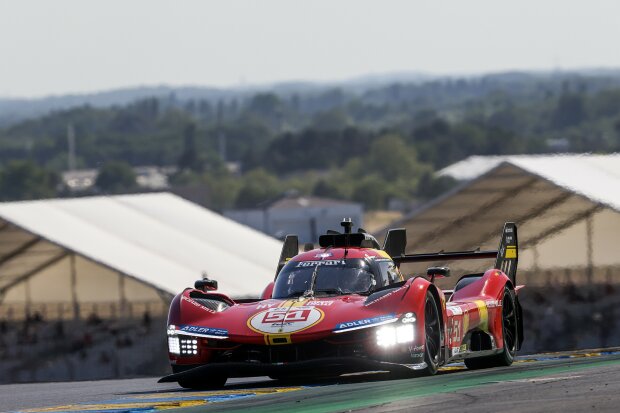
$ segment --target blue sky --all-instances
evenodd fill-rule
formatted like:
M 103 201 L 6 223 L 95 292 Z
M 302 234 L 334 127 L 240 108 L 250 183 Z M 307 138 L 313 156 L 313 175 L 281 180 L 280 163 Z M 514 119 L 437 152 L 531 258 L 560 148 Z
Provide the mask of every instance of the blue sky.
M 198 0 L 170 1 L 148 0 L 56 0 L 52 1 L 0 0 L 0 96 L 25 97 L 92 91 L 139 85 L 195 85 L 234 86 L 296 80 L 340 80 L 360 75 L 408 71 L 419 71 L 434 74 L 467 74 L 511 70 L 545 70 L 602 67 L 620 67 L 620 49 L 617 45 L 620 34 L 620 2 L 601 0 L 578 1 L 538 0 L 503 1 L 499 0 L 402 1 L 330 0 L 294 1 L 290 0 L 218 1 Z

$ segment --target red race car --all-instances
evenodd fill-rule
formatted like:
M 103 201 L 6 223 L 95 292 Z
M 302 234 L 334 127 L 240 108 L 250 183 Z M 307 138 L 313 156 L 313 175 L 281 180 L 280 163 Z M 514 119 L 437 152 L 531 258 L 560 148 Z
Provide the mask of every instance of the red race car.
M 498 251 L 468 251 L 405 255 L 406 235 L 404 228 L 389 230 L 382 249 L 375 238 L 361 230 L 353 233 L 351 220 L 342 221 L 344 232 L 329 231 L 319 239 L 320 248 L 299 254 L 298 237 L 289 235 L 285 240 L 275 281 L 269 284 L 259 299 L 234 300 L 216 291 L 218 282 L 206 279 L 198 281 L 173 299 L 168 316 L 168 348 L 173 374 L 163 377 L 160 382 L 176 382 L 186 388 L 211 388 L 223 386 L 229 377 L 267 376 L 281 378 L 334 375 L 367 371 L 415 372 L 432 375 L 444 364 L 463 359 L 468 369 L 510 365 L 523 340 L 521 308 L 517 296 L 516 276 L 517 260 L 517 228 L 513 222 L 504 225 Z M 404 263 L 426 261 L 440 262 L 495 257 L 495 266 L 485 272 L 461 276 L 453 290 L 442 290 L 435 285 L 435 279 L 451 275 L 448 267 L 429 267 L 426 276 L 403 277 L 399 266 Z

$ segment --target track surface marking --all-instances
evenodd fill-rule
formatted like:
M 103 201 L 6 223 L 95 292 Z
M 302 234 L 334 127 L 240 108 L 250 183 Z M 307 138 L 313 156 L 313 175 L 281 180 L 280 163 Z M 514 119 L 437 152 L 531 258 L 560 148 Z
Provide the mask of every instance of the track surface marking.
M 180 390 L 175 385 L 156 385 L 153 379 L 145 379 L 93 382 L 30 384 L 0 386 L 0 405 L 3 411 L 35 413 L 46 412 L 148 413 L 171 409 L 175 413 L 214 411 L 231 412 L 311 412 L 329 412 L 361 409 L 376 411 L 415 411 L 416 405 L 426 411 L 434 408 L 449 412 L 450 402 L 462 407 L 464 394 L 472 391 L 480 393 L 505 386 L 511 389 L 528 387 L 530 392 L 549 386 L 575 386 L 582 390 L 593 372 L 618 376 L 606 381 L 620 382 L 620 353 L 615 351 L 591 351 L 520 357 L 512 367 L 485 370 L 467 371 L 462 364 L 446 365 L 438 376 L 396 380 L 390 380 L 383 374 L 349 376 L 338 380 L 288 384 L 269 380 L 263 377 L 262 381 L 241 379 L 235 380 L 222 391 L 192 391 Z M 620 405 L 620 384 L 615 392 L 606 396 Z M 515 392 L 500 391 L 505 399 Z M 499 401 L 498 397 L 488 397 L 492 401 Z M 525 400 L 535 400 L 530 394 Z M 508 399 L 509 407 L 516 404 Z M 504 406 L 498 410 L 511 411 Z M 562 408 L 561 411 L 580 411 Z M 445 398 L 445 403 L 434 403 Z M 605 405 L 601 400 L 599 406 Z

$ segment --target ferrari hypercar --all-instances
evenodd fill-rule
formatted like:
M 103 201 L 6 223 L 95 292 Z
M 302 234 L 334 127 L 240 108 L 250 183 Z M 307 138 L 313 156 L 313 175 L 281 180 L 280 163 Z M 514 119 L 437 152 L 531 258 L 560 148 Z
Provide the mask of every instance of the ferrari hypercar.
M 173 299 L 169 311 L 167 331 L 169 358 L 174 373 L 162 378 L 159 382 L 178 382 L 181 387 L 198 389 L 221 387 L 230 377 L 268 376 L 277 379 L 340 375 L 353 372 L 380 371 L 433 375 L 444 364 L 462 360 L 471 369 L 510 365 L 523 340 L 522 313 L 517 294 L 516 275 L 518 257 L 517 228 L 513 222 L 504 225 L 498 250 L 442 252 L 406 255 L 406 229 L 389 229 L 382 248 L 374 237 L 362 230 L 353 233 L 350 218 L 342 222 L 343 232 L 329 231 L 319 239 L 319 248 L 300 253 L 297 236 L 286 236 L 274 280 L 265 289 L 260 299 L 233 299 L 217 291 L 216 280 L 201 279 Z M 429 267 L 425 275 L 403 277 L 402 264 L 414 262 L 445 262 L 462 259 L 495 259 L 494 267 L 482 273 L 462 275 L 450 291 L 437 287 L 436 280 L 451 275 L 449 267 Z

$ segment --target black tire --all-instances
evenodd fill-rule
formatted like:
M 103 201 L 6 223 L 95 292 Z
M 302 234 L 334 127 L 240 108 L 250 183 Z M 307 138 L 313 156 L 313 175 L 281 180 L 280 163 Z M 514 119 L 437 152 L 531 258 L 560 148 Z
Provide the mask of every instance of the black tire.
M 420 372 L 425 375 L 433 375 L 437 373 L 439 367 L 442 344 L 442 334 L 439 310 L 435 299 L 432 293 L 429 291 L 426 296 L 424 311 L 425 339 L 424 362 L 426 363 L 426 367 L 422 370 Z
M 506 287 L 504 293 L 502 303 L 502 330 L 504 342 L 504 346 L 502 352 L 496 355 L 485 357 L 464 359 L 464 362 L 468 369 L 479 369 L 506 366 L 510 366 L 514 360 L 518 339 L 517 314 L 515 295 L 513 291 Z
M 223 388 L 227 380 L 227 376 L 212 376 L 214 377 L 202 378 L 200 380 L 192 379 L 182 379 L 177 382 L 182 387 L 187 389 L 200 390 L 209 390 Z

